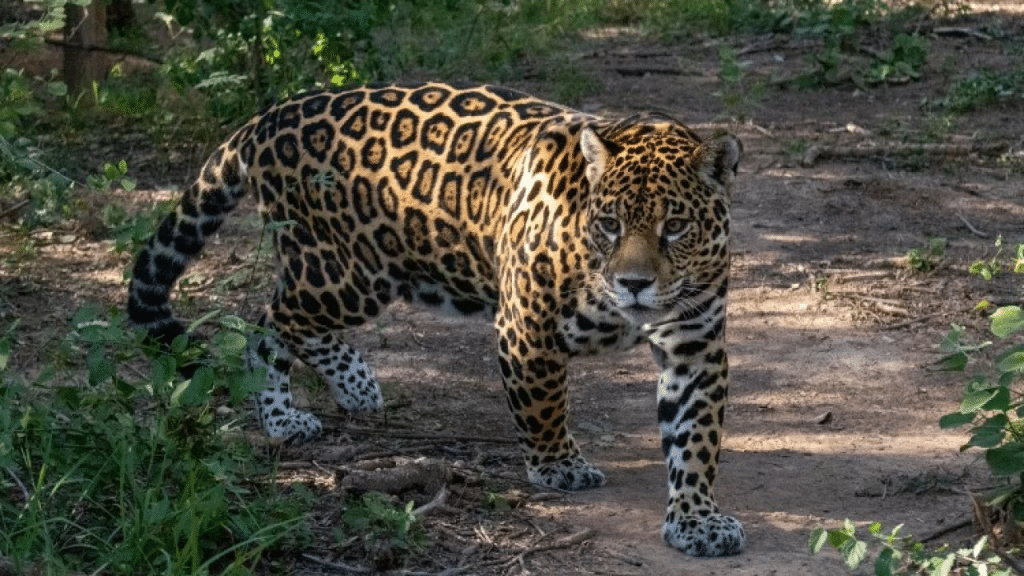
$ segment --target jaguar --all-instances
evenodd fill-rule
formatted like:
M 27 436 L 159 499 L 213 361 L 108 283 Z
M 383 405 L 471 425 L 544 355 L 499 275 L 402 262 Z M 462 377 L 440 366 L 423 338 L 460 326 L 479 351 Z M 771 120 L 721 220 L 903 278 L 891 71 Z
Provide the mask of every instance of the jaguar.
M 273 239 L 277 264 L 274 289 L 245 355 L 249 367 L 267 371 L 266 387 L 254 395 L 259 419 L 268 436 L 306 442 L 322 432 L 320 419 L 293 406 L 288 370 L 296 359 L 315 369 L 342 410 L 370 411 L 382 408 L 382 396 L 372 368 L 345 339 L 345 330 L 369 321 L 397 298 L 437 306 L 458 314 L 486 313 L 494 320 L 501 378 L 531 483 L 572 492 L 602 486 L 605 475 L 585 459 L 568 428 L 567 362 L 573 356 L 648 343 L 658 368 L 657 415 L 667 469 L 668 503 L 662 534 L 670 545 L 699 558 L 739 553 L 745 541 L 741 522 L 721 513 L 714 497 L 729 370 L 724 342 L 729 264 L 729 203 L 743 147 L 732 134 L 705 140 L 666 113 L 648 112 L 617 119 L 591 115 L 502 87 L 426 84 L 383 85 L 301 93 L 256 115 L 215 150 L 134 261 L 127 306 L 131 321 L 165 344 L 187 331 L 169 307 L 172 287 L 227 215 L 251 191 Z

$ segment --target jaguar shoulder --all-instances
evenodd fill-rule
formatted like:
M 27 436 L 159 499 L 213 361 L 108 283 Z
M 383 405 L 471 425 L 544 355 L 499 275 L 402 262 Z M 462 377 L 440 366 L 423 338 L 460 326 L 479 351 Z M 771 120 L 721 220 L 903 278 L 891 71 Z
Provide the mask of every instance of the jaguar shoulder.
M 574 491 L 602 485 L 605 476 L 584 459 L 568 428 L 567 362 L 573 355 L 649 342 L 659 368 L 658 415 L 668 473 L 669 502 L 662 535 L 670 544 L 694 556 L 717 556 L 739 552 L 745 540 L 740 522 L 720 513 L 713 494 L 727 391 L 727 360 L 723 342 L 729 266 L 729 197 L 742 149 L 733 136 L 706 143 L 682 123 L 655 113 L 614 120 L 593 116 L 509 90 L 487 86 L 464 89 L 435 83 L 307 93 L 283 102 L 249 121 L 213 153 L 197 178 L 136 259 L 127 305 L 132 320 L 165 343 L 185 331 L 168 304 L 174 283 L 241 198 L 253 191 L 263 218 L 272 227 L 279 268 L 277 288 L 258 323 L 268 330 L 246 352 L 250 366 L 267 369 L 267 387 L 256 395 L 259 419 L 269 435 L 307 440 L 321 433 L 320 420 L 293 407 L 288 371 L 295 358 L 315 368 L 342 409 L 361 411 L 380 409 L 383 400 L 372 369 L 344 339 L 344 329 L 366 322 L 398 298 L 440 306 L 458 313 L 486 312 L 494 317 L 501 375 L 531 482 Z

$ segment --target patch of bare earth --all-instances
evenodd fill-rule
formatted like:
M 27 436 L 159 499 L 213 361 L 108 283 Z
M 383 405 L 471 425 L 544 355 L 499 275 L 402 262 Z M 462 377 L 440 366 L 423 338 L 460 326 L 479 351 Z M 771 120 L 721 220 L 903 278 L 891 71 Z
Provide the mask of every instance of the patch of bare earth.
M 597 41 L 583 49 L 578 66 L 601 79 L 604 89 L 581 104 L 584 109 L 617 115 L 650 108 L 665 110 L 708 133 L 725 126 L 739 133 L 747 148 L 733 205 L 734 257 L 729 333 L 732 384 L 717 494 L 722 510 L 743 520 L 749 544 L 740 556 L 713 560 L 691 559 L 664 545 L 660 536 L 666 481 L 656 424 L 655 371 L 647 350 L 577 361 L 571 370 L 573 429 L 587 456 L 608 474 L 605 488 L 578 494 L 540 493 L 526 483 L 496 367 L 493 332 L 485 320 L 457 320 L 399 304 L 351 336 L 377 370 L 389 402 L 384 413 L 355 419 L 337 415 L 324 390 L 316 386 L 301 400 L 326 417 L 327 435 L 314 444 L 279 449 L 283 478 L 311 485 L 323 500 L 310 514 L 322 544 L 299 556 L 274 559 L 270 572 L 310 574 L 386 570 L 402 564 L 420 573 L 690 575 L 826 575 L 847 573 L 836 555 L 808 556 L 806 537 L 814 526 L 878 520 L 921 537 L 941 534 L 936 540 L 958 543 L 974 535 L 967 492 L 989 486 L 976 454 L 957 452 L 965 433 L 938 429 L 937 420 L 957 406 L 963 379 L 925 369 L 950 321 L 969 325 L 979 337 L 986 321 L 971 310 L 978 301 L 1021 302 L 1020 281 L 1007 277 L 989 284 L 965 272 L 972 260 L 990 255 L 997 234 L 1011 243 L 1024 242 L 1024 177 L 984 145 L 1021 154 L 1024 114 L 1019 102 L 965 115 L 937 134 L 921 101 L 935 98 L 971 68 L 1010 66 L 1021 53 L 1013 47 L 1024 39 L 1024 19 L 1010 10 L 970 16 L 956 25 L 990 37 L 937 35 L 930 38 L 930 64 L 921 82 L 859 91 L 853 85 L 810 91 L 771 88 L 751 105 L 752 124 L 723 124 L 717 41 L 660 46 L 627 37 Z M 16 255 L 22 237 L 0 231 L 0 321 L 22 318 L 21 343 L 13 362 L 28 372 L 36 367 L 76 306 L 89 301 L 118 306 L 124 298 L 123 257 L 110 254 L 109 243 L 86 241 L 77 230 L 37 233 L 32 254 Z M 339 555 L 333 529 L 340 521 L 341 486 L 368 469 L 419 456 L 443 463 L 443 483 L 412 482 L 401 489 L 404 498 L 416 498 L 430 541 L 408 557 L 350 540 Z M 178 309 L 193 317 L 220 305 L 253 318 L 268 284 L 264 265 L 253 283 L 251 255 L 260 235 L 250 206 L 245 206 L 208 248 Z M 812 49 L 780 36 L 734 40 L 750 78 L 768 81 L 797 71 Z M 902 255 L 936 237 L 947 239 L 947 253 L 935 271 L 922 275 L 906 268 Z M 907 143 L 955 145 L 951 150 L 905 150 Z

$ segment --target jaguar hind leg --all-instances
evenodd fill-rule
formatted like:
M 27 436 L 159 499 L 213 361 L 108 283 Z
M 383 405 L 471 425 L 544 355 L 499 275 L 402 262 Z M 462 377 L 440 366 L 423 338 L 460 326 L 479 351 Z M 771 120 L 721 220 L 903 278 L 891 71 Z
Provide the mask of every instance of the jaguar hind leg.
M 261 425 L 270 437 L 291 439 L 303 442 L 317 437 L 322 432 L 322 425 L 319 419 L 311 413 L 296 409 L 293 404 L 293 397 L 290 390 L 289 373 L 294 358 L 275 333 L 271 331 L 252 340 L 246 354 L 247 363 L 250 369 L 266 369 L 267 386 L 256 394 L 256 408 Z M 266 315 L 257 323 L 263 328 L 266 324 Z
M 361 412 L 377 410 L 383 406 L 383 399 L 372 369 L 363 359 L 360 353 L 342 340 L 337 330 L 327 330 L 316 336 L 299 336 L 285 332 L 283 337 L 271 327 L 270 331 L 257 340 L 256 345 L 250 348 L 247 357 L 250 368 L 264 368 L 267 372 L 267 387 L 256 394 L 258 414 L 262 425 L 269 436 L 305 441 L 315 438 L 323 431 L 320 420 L 312 414 L 295 408 L 290 387 L 289 370 L 296 357 L 310 366 L 328 385 L 336 402 L 342 409 Z M 261 326 L 267 324 L 265 318 L 260 321 Z
M 383 405 L 383 398 L 372 368 L 367 364 L 360 353 L 342 340 L 339 330 L 329 330 L 318 336 L 304 338 L 295 348 L 297 357 L 311 367 L 328 385 L 336 402 L 340 408 L 351 411 L 360 412 L 379 410 Z

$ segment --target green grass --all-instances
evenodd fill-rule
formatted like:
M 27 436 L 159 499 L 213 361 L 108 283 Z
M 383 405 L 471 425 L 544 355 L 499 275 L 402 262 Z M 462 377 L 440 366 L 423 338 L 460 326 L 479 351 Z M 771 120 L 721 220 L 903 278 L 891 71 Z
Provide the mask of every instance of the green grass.
M 0 556 L 45 573 L 98 572 L 116 575 L 155 574 L 246 574 L 268 550 L 284 550 L 305 544 L 310 538 L 304 514 L 312 502 L 308 491 L 271 482 L 268 462 L 255 456 L 247 444 L 230 441 L 229 426 L 214 419 L 212 405 L 225 395 L 244 396 L 256 381 L 242 370 L 237 354 L 246 339 L 236 332 L 222 331 L 213 341 L 217 354 L 188 382 L 175 378 L 175 356 L 157 356 L 148 379 L 126 378 L 124 364 L 145 350 L 140 335 L 126 328 L 120 314 L 108 319 L 92 311 L 80 311 L 58 357 L 83 361 L 46 365 L 37 379 L 26 381 L 5 365 L 18 333 L 11 327 L 0 340 L 0 400 L 5 408 L 0 414 L 0 487 L 8 497 L 0 499 Z M 226 390 L 213 382 L 227 382 Z

